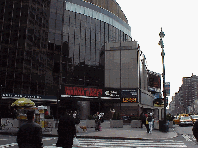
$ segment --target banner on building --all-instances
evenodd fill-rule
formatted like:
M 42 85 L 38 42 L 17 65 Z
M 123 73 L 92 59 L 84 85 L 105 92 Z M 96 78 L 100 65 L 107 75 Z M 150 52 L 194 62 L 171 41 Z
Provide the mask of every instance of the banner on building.
M 170 96 L 170 82 L 165 82 L 165 84 L 166 96 Z
M 125 103 L 129 102 L 130 103 L 137 103 L 138 101 L 138 94 L 137 89 L 130 89 L 128 90 L 122 90 L 121 93 L 122 102 Z

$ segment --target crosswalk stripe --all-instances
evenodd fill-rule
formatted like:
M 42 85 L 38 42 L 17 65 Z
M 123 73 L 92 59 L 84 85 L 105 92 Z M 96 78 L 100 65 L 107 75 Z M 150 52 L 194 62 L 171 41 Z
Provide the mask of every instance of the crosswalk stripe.
M 12 143 L 10 144 L 0 145 L 0 148 L 6 148 L 12 146 L 19 145 L 16 143 Z
M 77 138 L 79 142 L 80 145 L 78 146 L 82 148 L 87 147 L 98 148 L 96 147 L 105 148 L 115 147 L 118 148 L 129 148 L 134 147 L 138 148 L 153 147 L 187 147 L 184 143 L 183 141 L 169 140 L 163 140 L 159 142 L 152 140 L 129 140 L 105 139 L 91 139 Z M 12 143 L 10 144 L 0 145 L 0 148 L 6 148 L 12 146 L 19 145 L 16 143 Z M 50 146 L 44 146 L 44 148 L 57 148 L 55 143 Z M 49 140 L 49 141 L 54 138 L 45 138 L 45 140 Z M 189 136 L 183 135 L 185 136 L 189 138 Z M 76 148 L 74 145 L 73 148 Z
M 86 139 L 78 138 L 79 144 L 80 142 L 80 147 L 108 147 L 124 147 L 122 148 L 131 147 L 163 147 L 188 147 L 181 141 L 167 140 L 159 143 L 151 140 L 147 141 L 139 140 L 119 140 L 101 139 Z

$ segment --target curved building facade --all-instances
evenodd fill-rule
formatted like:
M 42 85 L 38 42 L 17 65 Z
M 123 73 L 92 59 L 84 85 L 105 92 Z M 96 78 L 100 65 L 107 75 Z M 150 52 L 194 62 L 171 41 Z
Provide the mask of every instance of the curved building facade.
M 120 42 L 132 40 L 130 27 L 126 18 L 120 7 L 115 0 L 30 0 L 1 0 L 0 5 L 0 48 L 1 52 L 0 65 L 1 70 L 0 85 L 2 85 L 2 93 L 27 94 L 49 96 L 58 96 L 59 89 L 59 85 L 68 85 L 75 86 L 104 88 L 104 56 L 105 42 Z

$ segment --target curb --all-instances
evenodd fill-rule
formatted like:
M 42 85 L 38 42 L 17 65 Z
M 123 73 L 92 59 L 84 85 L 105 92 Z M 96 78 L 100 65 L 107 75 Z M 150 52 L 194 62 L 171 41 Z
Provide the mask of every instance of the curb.
M 132 138 L 126 137 L 108 137 L 94 136 L 76 136 L 76 138 L 84 138 L 97 139 L 113 139 L 126 140 L 149 140 L 151 139 L 141 138 L 137 138 L 133 137 L 135 138 L 131 137 Z
M 82 136 L 78 135 L 80 136 L 76 136 L 76 138 L 83 138 L 87 139 L 85 138 L 94 139 L 112 139 L 127 140 L 150 140 L 154 138 L 143 138 L 129 137 L 109 137 L 95 136 Z M 0 135 L 6 135 L 17 136 L 17 133 L 2 132 L 1 131 Z M 44 137 L 58 137 L 58 135 L 46 134 L 41 135 Z M 175 138 L 179 135 L 176 133 L 177 135 L 173 137 L 170 138 Z M 162 139 L 168 139 L 166 138 L 159 138 Z
M 113 139 L 128 140 L 150 140 L 154 138 L 145 138 L 129 137 L 111 137 L 95 136 L 79 135 L 75 136 L 78 138 L 83 138 L 98 139 Z M 17 136 L 17 132 L 0 132 L 0 135 L 6 135 Z M 43 133 L 42 136 L 45 137 L 58 137 L 58 135 L 56 134 L 47 133 Z M 173 128 L 171 132 L 174 132 L 176 135 L 172 137 L 168 137 L 170 138 L 174 138 L 178 137 L 178 134 L 177 133 Z M 166 138 L 159 138 L 162 139 L 168 139 Z

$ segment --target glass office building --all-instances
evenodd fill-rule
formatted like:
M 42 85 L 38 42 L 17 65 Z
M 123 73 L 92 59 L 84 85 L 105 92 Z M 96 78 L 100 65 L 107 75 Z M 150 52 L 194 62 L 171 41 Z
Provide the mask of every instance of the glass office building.
M 0 68 L 1 74 L 0 81 L 0 85 L 2 85 L 2 92 L 6 93 L 40 95 L 47 96 L 55 96 L 60 95 L 59 90 L 59 85 L 68 86 L 73 85 L 75 86 L 104 88 L 104 56 L 105 42 L 111 42 L 128 41 L 132 40 L 130 27 L 126 18 L 120 7 L 115 0 L 29 0 L 1 0 L 0 5 L 0 62 Z

